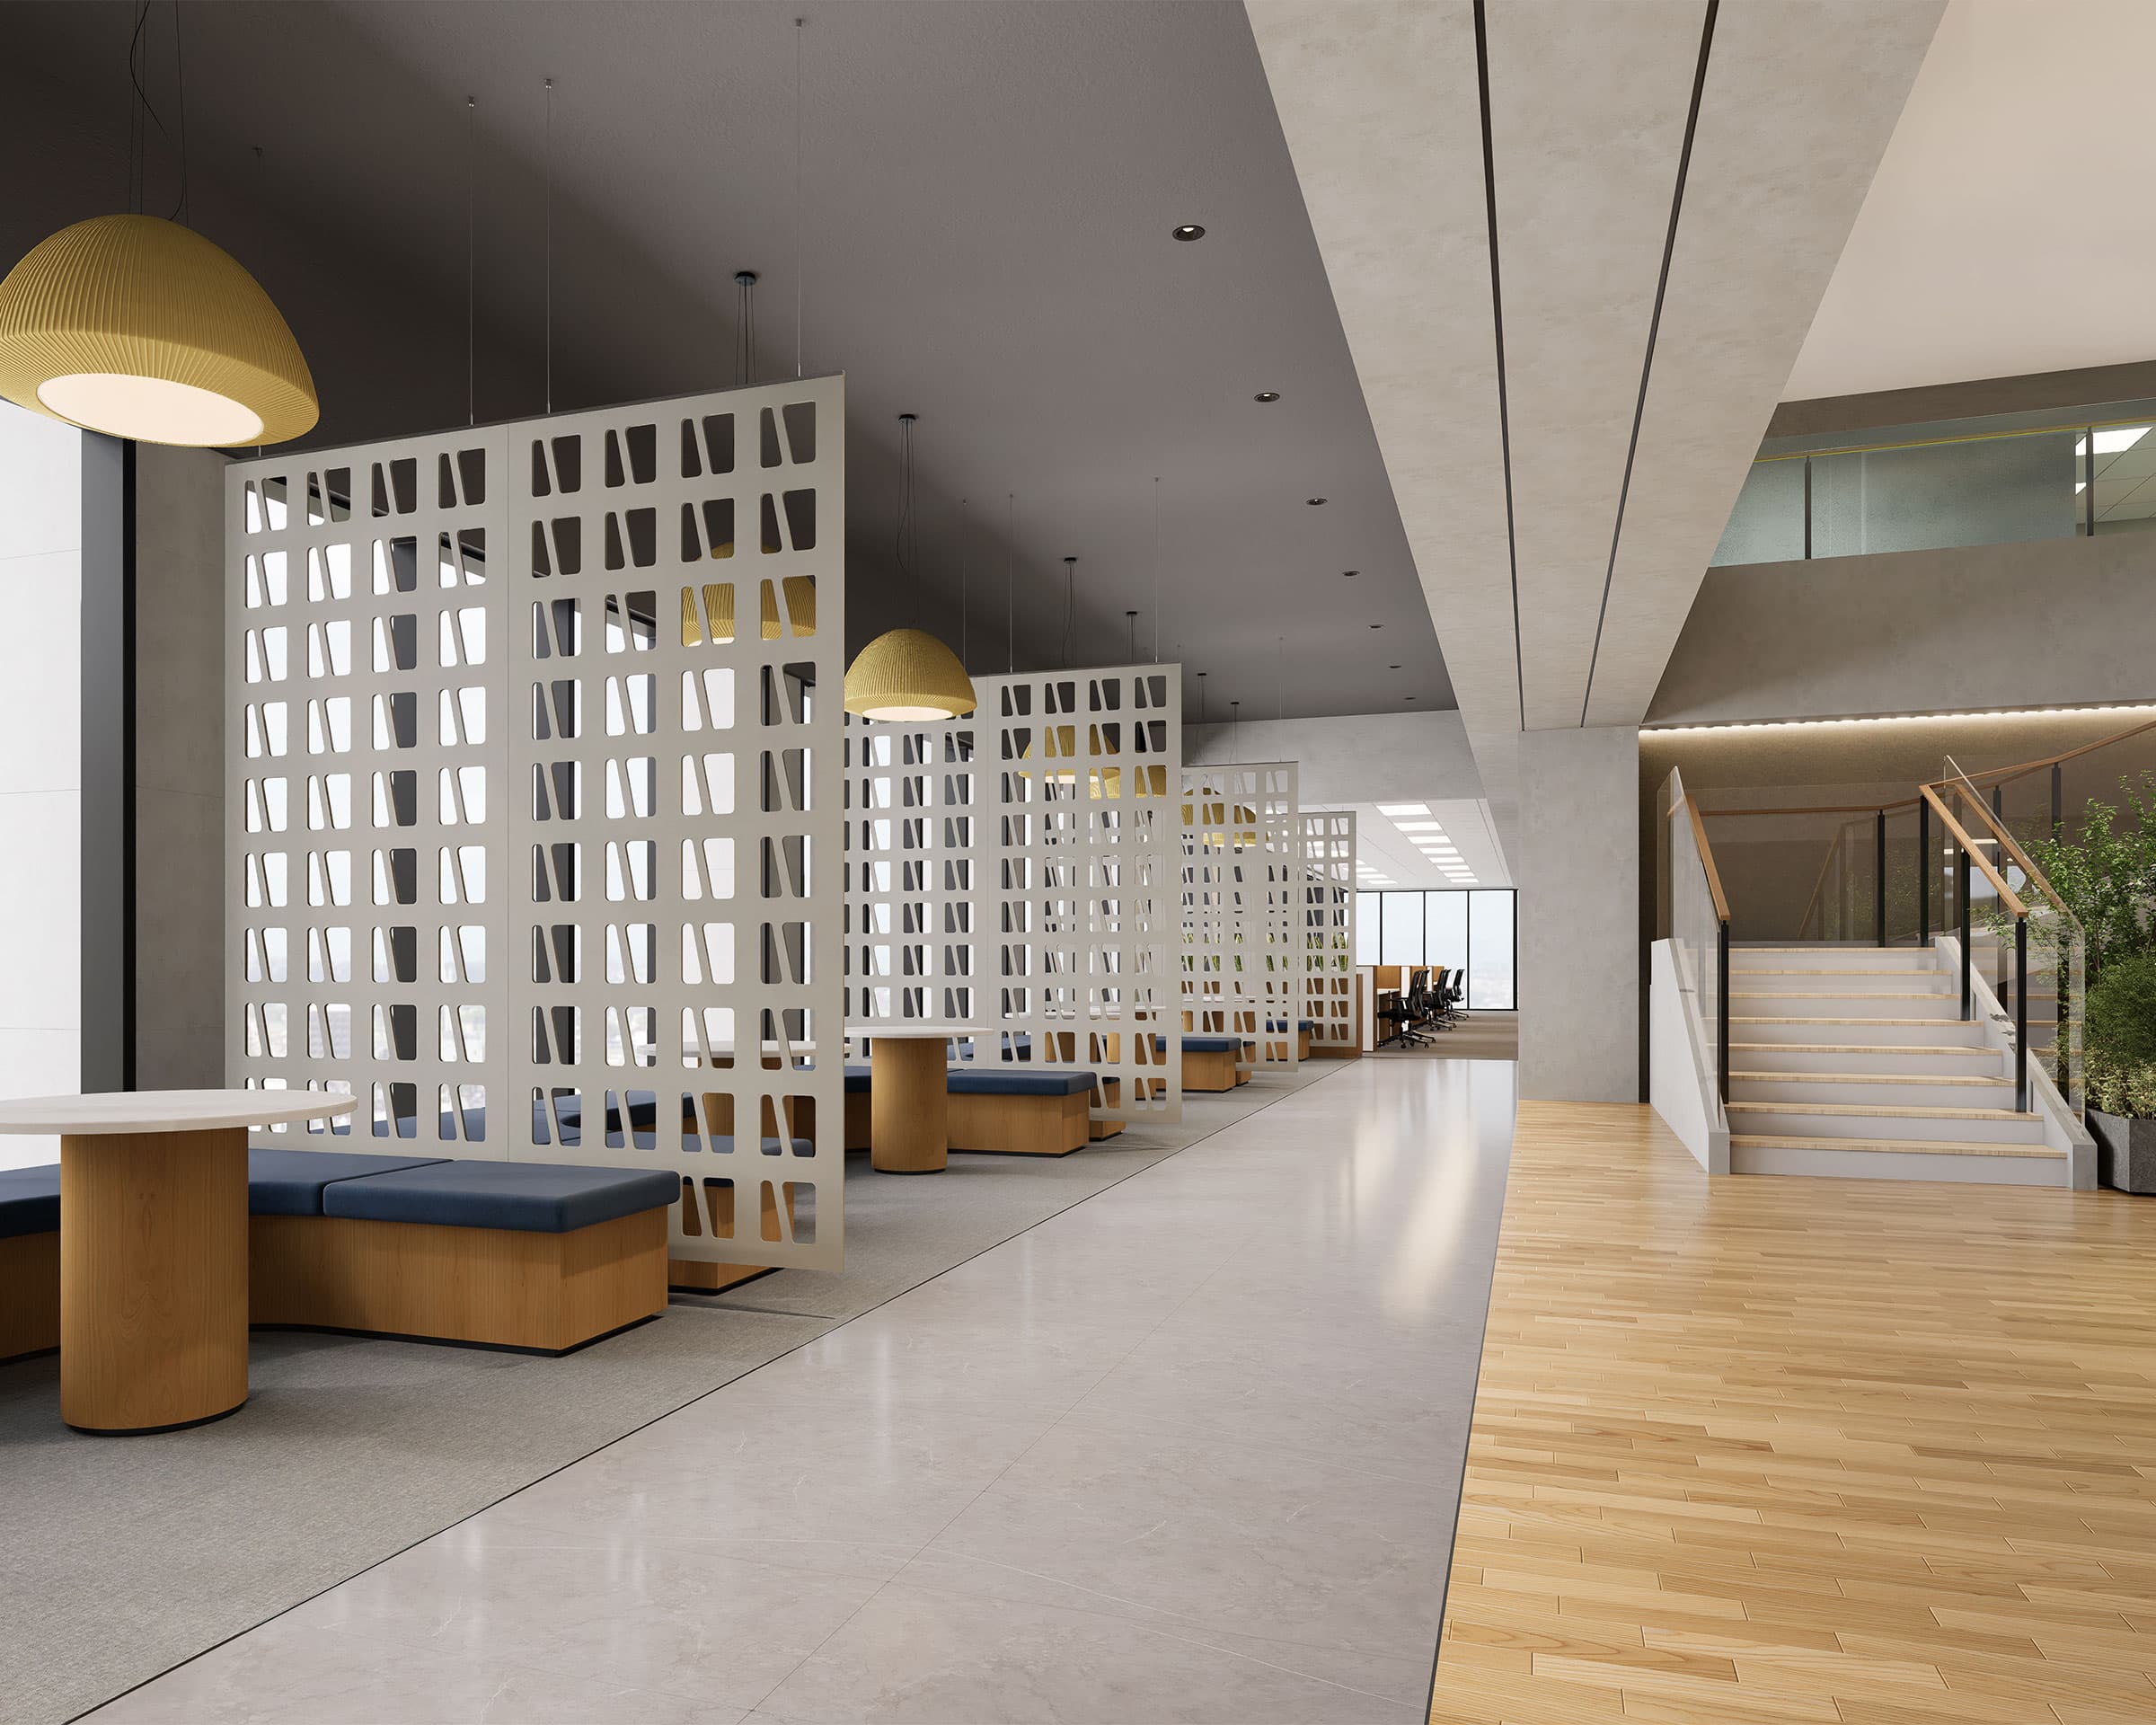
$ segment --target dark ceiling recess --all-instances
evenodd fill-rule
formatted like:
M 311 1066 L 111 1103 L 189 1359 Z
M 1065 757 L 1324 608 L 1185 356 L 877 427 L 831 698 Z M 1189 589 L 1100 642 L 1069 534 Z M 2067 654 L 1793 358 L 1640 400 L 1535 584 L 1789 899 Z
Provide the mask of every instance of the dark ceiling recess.
M 1117 0 L 980 7 L 904 0 L 813 10 L 772 4 L 534 6 L 513 0 L 395 5 L 234 0 L 185 9 L 190 201 L 197 227 L 249 267 L 285 314 L 314 373 L 324 418 L 301 450 L 536 414 L 544 401 L 548 158 L 543 79 L 552 74 L 553 405 L 568 411 L 727 386 L 736 379 L 737 271 L 754 261 L 758 380 L 846 373 L 848 646 L 908 622 L 958 642 L 963 590 L 983 670 L 1042 668 L 1062 652 L 1060 556 L 1077 553 L 1089 573 L 1070 626 L 1070 663 L 1118 663 L 1137 608 L 1165 659 L 1206 663 L 1215 693 L 1302 716 L 1367 712 L 1372 659 L 1352 616 L 1324 602 L 1320 573 L 1358 567 L 1358 608 L 1401 642 L 1418 687 L 1451 704 L 1433 626 L 1242 4 L 1224 0 L 1135 8 Z M 0 31 L 0 160 L 33 164 L 0 198 L 0 270 L 52 231 L 118 207 L 126 181 L 131 0 L 9 0 Z M 901 411 L 918 411 L 923 439 L 910 582 L 894 559 Z M 151 140 L 145 207 L 170 208 L 177 193 L 177 154 Z M 1254 376 L 1297 404 L 1293 415 L 1241 415 Z M 1206 212 L 1205 244 L 1162 243 L 1174 210 Z M 154 66 L 147 94 L 170 117 L 172 68 Z M 1324 473 L 1331 507 L 1304 509 L 1312 473 Z M 803 56 L 798 180 L 794 65 Z M 476 297 L 467 349 L 466 256 Z
M 1278 392 L 1268 390 L 1258 393 L 1253 398 L 1257 402 L 1268 404 L 1279 401 L 1281 397 Z
M 1193 242 L 1202 238 L 1206 231 L 1204 226 L 1193 224 L 1183 224 L 1171 230 L 1172 237 L 1180 242 Z

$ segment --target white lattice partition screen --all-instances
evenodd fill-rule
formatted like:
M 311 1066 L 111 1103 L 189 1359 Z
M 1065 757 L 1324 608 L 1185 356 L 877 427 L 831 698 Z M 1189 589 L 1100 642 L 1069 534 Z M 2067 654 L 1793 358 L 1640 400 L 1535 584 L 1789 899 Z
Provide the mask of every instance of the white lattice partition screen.
M 1240 1065 L 1293 1070 L 1299 1064 L 1295 1029 L 1306 986 L 1301 923 L 1305 873 L 1296 763 L 1275 762 L 1188 765 L 1181 772 L 1181 913 L 1180 995 L 1183 1022 L 1194 1034 L 1237 1036 L 1244 1045 Z
M 277 1140 L 342 1146 L 352 1135 L 439 1145 L 448 1155 L 504 1155 L 503 1135 L 488 1105 L 499 1097 L 504 1016 L 502 893 L 506 859 L 501 587 L 497 566 L 508 536 L 502 431 L 491 429 L 234 464 L 227 471 L 227 881 L 228 1075 L 249 1084 L 358 1092 L 363 1104 L 347 1121 L 276 1129 Z
M 844 544 L 843 380 L 820 379 L 552 418 L 431 439 L 234 467 L 230 518 L 240 649 L 252 680 L 260 635 L 282 624 L 307 656 L 286 661 L 288 692 L 235 683 L 234 774 L 253 797 L 255 710 L 282 695 L 293 727 L 317 704 L 349 698 L 355 735 L 319 769 L 350 774 L 364 850 L 354 847 L 352 933 L 326 942 L 327 971 L 252 958 L 276 895 L 252 830 L 234 848 L 246 1000 L 231 1070 L 252 1084 L 351 1084 L 376 1097 L 371 1130 L 464 1155 L 676 1169 L 684 1181 L 671 1252 L 688 1259 L 836 1268 L 843 1248 L 841 864 Z M 300 552 L 352 538 L 353 582 L 286 618 L 259 606 L 252 558 L 283 549 L 290 584 L 301 580 Z M 348 998 L 358 1048 L 302 1063 L 278 1053 L 273 1009 L 305 1026 Z M 266 519 L 273 475 L 289 504 L 281 531 Z M 357 483 L 349 521 L 335 518 L 338 474 Z M 327 521 L 298 505 L 319 471 Z M 311 886 L 311 869 L 287 859 L 287 892 Z M 406 580 L 405 562 L 423 565 L 437 584 Z
M 1091 1118 L 1142 1124 L 1181 1118 L 1181 1065 L 1173 947 L 1179 905 L 1180 667 L 1157 664 L 974 678 L 980 706 L 973 722 L 982 754 L 980 987 L 975 1018 L 998 1031 L 998 1046 L 1021 1064 L 1083 1066 L 1100 1075 L 1091 1100 Z
M 978 920 L 982 913 L 978 853 L 982 774 L 976 764 L 976 729 L 971 720 L 934 722 L 874 722 L 849 715 L 845 733 L 846 1020 L 974 1022 L 980 1010 Z
M 1311 1035 L 1313 1052 L 1360 1052 L 1356 1014 L 1356 817 L 1353 811 L 1307 811 L 1301 816 L 1304 865 L 1304 889 L 1302 917 L 1305 977 L 1303 1016 L 1313 1023 Z

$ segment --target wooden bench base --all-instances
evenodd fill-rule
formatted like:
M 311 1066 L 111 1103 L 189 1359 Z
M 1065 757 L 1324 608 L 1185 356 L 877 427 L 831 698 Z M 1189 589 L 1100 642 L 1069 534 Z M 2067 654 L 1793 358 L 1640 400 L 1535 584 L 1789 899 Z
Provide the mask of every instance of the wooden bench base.
M 1082 1148 L 1091 1138 L 1089 1096 L 1083 1092 L 1061 1097 L 955 1094 L 949 1096 L 949 1147 L 953 1151 L 1032 1155 L 1061 1156 Z
M 60 1340 L 59 1292 L 59 1233 L 53 1232 L 0 1238 L 0 1361 L 58 1349 Z
M 250 1228 L 250 1318 L 252 1324 L 342 1330 L 561 1353 L 664 1312 L 667 1280 L 667 1211 L 654 1209 L 565 1234 L 456 1227 L 326 1216 L 253 1216 Z
M 1327 1059 L 1354 1059 L 1359 1057 L 1362 1050 L 1353 1043 L 1316 1042 L 1312 1046 L 1305 1057 Z
M 844 1148 L 848 1150 L 869 1150 L 871 1146 L 872 1095 L 869 1092 L 846 1092 L 844 1101 Z
M 1232 1090 L 1240 1082 L 1237 1058 L 1233 1053 L 1224 1049 L 1217 1052 L 1184 1052 L 1182 1056 L 1182 1087 L 1185 1091 L 1224 1092 Z

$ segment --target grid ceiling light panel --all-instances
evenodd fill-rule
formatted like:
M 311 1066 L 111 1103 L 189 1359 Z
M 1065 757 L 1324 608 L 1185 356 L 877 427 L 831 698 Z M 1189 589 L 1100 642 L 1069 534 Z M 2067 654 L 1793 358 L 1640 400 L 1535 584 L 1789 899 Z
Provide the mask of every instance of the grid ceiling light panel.
M 1295 762 L 1186 765 L 1182 770 L 1182 898 L 1181 1001 L 1185 1024 L 1194 1034 L 1238 1036 L 1244 1046 L 1238 1064 L 1261 1069 L 1294 1070 L 1299 1065 L 1296 1030 L 1305 986 L 1302 919 L 1305 864 Z
M 1090 1117 L 1141 1124 L 1180 1120 L 1182 1093 L 1173 949 L 1179 899 L 1181 675 L 1176 664 L 1151 664 L 973 678 L 980 706 L 972 722 L 981 748 L 979 951 L 982 973 L 975 1018 L 997 1031 L 997 1046 L 1019 1064 L 1082 1066 L 1098 1074 Z
M 976 1022 L 979 987 L 979 816 L 983 776 L 976 765 L 976 728 L 972 721 L 876 722 L 848 714 L 845 733 L 845 1018 L 849 1022 L 874 1020 L 958 1023 Z
M 1305 880 L 1303 919 L 1305 966 L 1304 1016 L 1312 1022 L 1312 1048 L 1357 1051 L 1356 964 L 1356 817 L 1353 811 L 1310 811 L 1301 816 Z
M 389 1136 L 449 1154 L 676 1170 L 684 1181 L 669 1252 L 692 1260 L 837 1269 L 843 1254 L 841 865 L 844 546 L 843 379 L 825 378 L 550 418 L 455 436 L 234 467 L 232 521 L 243 629 L 252 628 L 245 489 L 260 472 L 386 465 L 392 530 L 461 551 L 450 491 L 487 535 L 476 578 L 442 569 L 442 601 L 416 624 L 426 675 L 405 669 L 396 615 L 412 608 L 393 550 L 387 590 L 352 590 L 353 723 L 389 696 L 376 751 L 418 773 L 417 871 L 396 862 L 394 832 L 376 833 L 375 926 L 352 936 L 356 970 L 371 939 L 390 961 L 367 1005 L 417 1005 L 419 1045 L 433 1055 L 430 1007 L 485 1006 L 483 1049 L 453 1068 L 445 1025 L 439 1062 L 406 1059 L 396 1012 L 355 1057 L 361 1086 L 387 1085 Z M 273 1039 L 247 1021 L 234 1068 L 252 1080 L 314 1080 L 315 1072 L 249 1052 Z M 485 659 L 436 669 L 429 652 L 447 656 L 465 607 L 482 613 Z M 431 1092 L 455 1075 L 484 1092 L 437 1122 Z M 481 926 L 484 968 L 453 986 L 455 969 L 464 925 Z M 455 772 L 473 750 L 487 769 L 482 815 Z M 386 630 L 389 669 L 360 676 L 365 641 Z M 419 509 L 407 511 L 395 463 L 415 456 Z M 241 700 L 234 758 L 243 778 L 253 721 Z M 374 796 L 376 820 L 403 814 L 394 780 Z M 415 696 L 420 736 L 410 745 L 393 696 Z M 399 912 L 419 952 L 416 972 L 399 960 Z M 234 890 L 254 891 L 253 855 L 243 846 Z M 417 1086 L 416 1119 L 405 1119 L 400 1081 Z M 484 898 L 468 879 L 470 851 L 483 866 Z

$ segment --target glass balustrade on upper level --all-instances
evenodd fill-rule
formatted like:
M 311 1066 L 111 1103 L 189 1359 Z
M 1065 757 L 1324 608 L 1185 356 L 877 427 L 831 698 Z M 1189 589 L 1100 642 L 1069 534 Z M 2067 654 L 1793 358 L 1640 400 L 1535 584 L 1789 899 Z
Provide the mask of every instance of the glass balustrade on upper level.
M 2156 402 L 2134 402 L 2061 413 L 2024 413 L 1878 429 L 1863 434 L 1772 438 L 1761 447 L 1711 562 L 1715 567 L 2089 536 L 2156 526 Z

